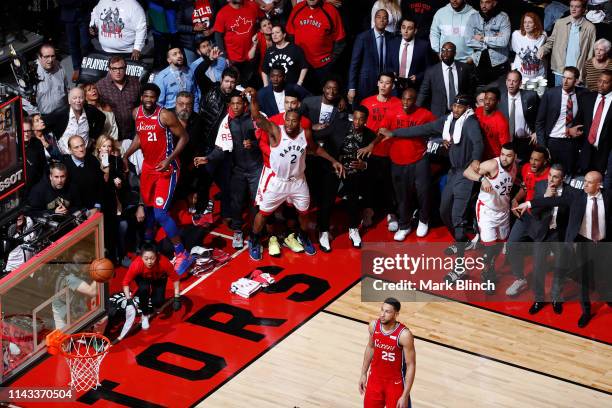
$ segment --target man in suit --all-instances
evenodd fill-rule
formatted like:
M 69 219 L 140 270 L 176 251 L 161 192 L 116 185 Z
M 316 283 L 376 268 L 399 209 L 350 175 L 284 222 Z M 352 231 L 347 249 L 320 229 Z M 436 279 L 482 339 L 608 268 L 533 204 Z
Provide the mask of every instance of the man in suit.
M 612 110 L 610 106 L 612 102 L 612 70 L 605 70 L 600 75 L 598 82 L 598 93 L 592 92 L 583 94 L 579 102 L 578 122 L 584 126 L 582 129 L 585 136 L 583 140 L 580 159 L 580 167 L 583 171 L 596 170 L 603 174 L 608 170 L 604 183 L 604 188 L 609 189 L 612 187 L 612 157 L 611 153 L 612 147 Z
M 426 70 L 430 64 L 430 58 L 429 43 L 425 40 L 419 38 L 415 38 L 416 30 L 416 22 L 411 18 L 405 17 L 401 19 L 401 27 L 400 31 L 401 35 L 392 39 L 388 48 L 389 69 L 396 73 L 398 87 L 395 89 L 400 96 L 404 90 L 410 87 L 415 89 L 419 89 L 424 77 Z
M 519 163 L 523 163 L 528 161 L 531 152 L 531 148 L 537 143 L 537 138 L 535 130 L 535 126 L 539 103 L 539 99 L 536 92 L 528 90 L 521 90 L 522 74 L 517 70 L 512 70 L 506 75 L 505 86 L 500 86 L 501 95 L 498 107 L 499 110 L 508 121 L 509 125 L 510 138 L 514 143 Z
M 312 123 L 314 132 L 322 129 L 330 124 L 338 114 L 338 104 L 340 101 L 340 85 L 336 79 L 328 79 L 323 86 L 323 94 L 319 96 L 311 96 L 304 99 L 301 104 L 301 109 L 303 116 L 307 117 Z M 313 133 L 313 137 L 316 139 L 316 133 Z
M 554 250 L 553 282 L 551 292 L 553 310 L 557 314 L 562 314 L 562 302 L 561 293 L 567 260 L 565 249 L 560 243 L 564 240 L 569 214 L 568 208 L 561 206 L 525 212 L 517 222 L 524 222 L 527 226 L 527 234 L 536 243 L 533 247 L 533 288 L 535 300 L 529 310 L 529 314 L 536 314 L 549 303 L 544 301 L 545 295 L 546 258 L 550 250 Z M 563 184 L 564 170 L 560 164 L 555 164 L 550 167 L 547 180 L 538 181 L 535 185 L 535 198 L 552 197 L 560 197 L 567 193 L 569 186 Z
M 299 85 L 296 84 L 286 83 L 286 75 L 284 67 L 279 63 L 272 66 L 269 77 L 270 83 L 268 86 L 264 87 L 257 93 L 258 101 L 261 111 L 265 113 L 268 117 L 284 112 L 284 107 L 285 91 L 288 90 L 295 94 L 299 95 L 299 100 L 311 95 L 308 91 Z
M 562 86 L 549 88 L 543 96 L 541 100 L 536 121 L 536 131 L 538 144 L 548 148 L 550 152 L 552 163 L 561 163 L 567 174 L 573 176 L 578 154 L 578 141 L 574 138 L 582 136 L 581 126 L 573 126 L 578 110 L 578 95 L 583 91 L 575 86 L 580 76 L 578 69 L 574 67 L 564 67 Z
M 565 244 L 579 243 L 576 247 L 576 258 L 579 264 L 581 289 L 580 297 L 582 310 L 582 314 L 578 322 L 580 328 L 585 327 L 591 319 L 590 287 L 594 277 L 598 276 L 603 270 L 610 270 L 606 266 L 606 246 L 596 245 L 600 242 L 608 242 L 612 240 L 612 194 L 607 191 L 601 191 L 602 175 L 596 171 L 591 171 L 585 175 L 583 191 L 568 186 L 567 193 L 556 197 L 535 198 L 518 206 L 517 210 L 522 212 L 529 208 L 540 208 L 562 206 L 569 208 L 569 215 L 565 235 Z
M 427 69 L 417 99 L 417 106 L 428 108 L 436 117 L 443 116 L 451 112 L 453 103 L 456 95 L 461 94 L 473 95 L 472 80 L 472 70 L 468 65 L 455 60 L 456 48 L 453 43 L 447 42 L 442 47 L 440 54 L 441 62 Z
M 393 35 L 385 30 L 388 22 L 388 12 L 384 9 L 379 9 L 375 15 L 375 24 L 373 28 L 359 34 L 355 40 L 349 71 L 348 94 L 348 101 L 356 106 L 363 99 L 375 93 L 377 88 L 377 83 L 379 74 L 388 70 L 389 50 L 389 45 Z
M 87 152 L 85 142 L 81 136 L 75 135 L 69 138 L 68 143 L 70 154 L 63 156 L 62 161 L 67 169 L 71 184 L 76 190 L 79 197 L 79 201 L 83 207 L 90 210 L 90 214 L 101 210 L 104 197 L 102 195 L 105 190 L 103 186 L 104 180 L 100 164 L 97 159 Z
M 58 138 L 58 145 L 61 153 L 68 154 L 69 150 L 67 142 L 70 137 L 74 135 L 80 135 L 85 141 L 86 147 L 95 144 L 95 140 L 99 137 L 103 130 L 106 119 L 105 115 L 101 111 L 85 102 L 84 91 L 77 87 L 70 90 L 68 98 L 69 100 L 69 105 L 43 117 L 48 129 Z

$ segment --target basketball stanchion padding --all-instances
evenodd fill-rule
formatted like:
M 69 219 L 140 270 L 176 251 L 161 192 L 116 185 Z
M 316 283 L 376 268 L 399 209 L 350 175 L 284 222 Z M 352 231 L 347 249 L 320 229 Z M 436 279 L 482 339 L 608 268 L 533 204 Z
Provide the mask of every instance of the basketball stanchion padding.
M 64 356 L 70 369 L 71 379 L 69 386 L 77 392 L 95 389 L 100 385 L 99 378 L 99 371 L 101 363 L 108 352 L 111 345 L 110 339 L 98 333 L 78 333 L 70 335 L 64 333 L 59 330 L 55 330 L 46 336 L 46 344 L 48 348 L 48 352 L 53 355 L 60 354 Z
M 114 273 L 114 265 L 112 261 L 106 258 L 100 258 L 92 261 L 89 267 L 89 272 L 92 279 L 97 282 L 102 283 L 109 281 L 113 277 Z

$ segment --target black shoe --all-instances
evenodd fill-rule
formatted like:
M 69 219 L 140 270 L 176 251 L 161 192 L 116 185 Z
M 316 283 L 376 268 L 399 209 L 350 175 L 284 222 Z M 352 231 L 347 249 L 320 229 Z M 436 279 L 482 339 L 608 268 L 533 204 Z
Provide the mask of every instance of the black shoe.
M 452 244 L 444 250 L 444 254 L 447 255 L 455 255 L 458 253 L 458 249 L 457 245 L 453 244 Z
M 578 326 L 579 328 L 583 328 L 588 325 L 592 317 L 591 313 L 589 312 L 583 312 L 578 322 Z
M 552 304 L 553 310 L 555 314 L 562 314 L 563 310 L 563 302 L 553 301 Z
M 529 310 L 529 314 L 533 315 L 537 313 L 544 308 L 547 304 L 547 302 L 534 302 L 530 308 Z
M 455 283 L 456 281 L 465 279 L 468 275 L 465 273 L 460 273 L 454 270 L 452 271 L 451 271 L 444 277 L 444 281 L 448 282 L 450 284 Z

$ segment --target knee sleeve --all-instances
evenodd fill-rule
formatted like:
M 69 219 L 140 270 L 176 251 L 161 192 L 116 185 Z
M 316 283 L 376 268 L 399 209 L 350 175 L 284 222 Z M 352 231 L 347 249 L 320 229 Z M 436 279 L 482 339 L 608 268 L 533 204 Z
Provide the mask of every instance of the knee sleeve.
M 179 235 L 179 231 L 177 226 L 173 219 L 170 216 L 167 211 L 163 209 L 155 208 L 154 211 L 155 219 L 162 227 L 166 233 L 169 239 L 171 239 Z

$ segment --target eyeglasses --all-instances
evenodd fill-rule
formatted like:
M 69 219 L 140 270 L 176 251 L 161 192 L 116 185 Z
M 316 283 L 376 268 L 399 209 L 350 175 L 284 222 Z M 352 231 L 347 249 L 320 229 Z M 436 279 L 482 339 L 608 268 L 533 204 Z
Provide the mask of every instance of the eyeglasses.
M 113 72 L 117 72 L 122 71 L 126 69 L 126 66 L 121 66 L 123 67 L 110 67 L 110 70 Z
M 453 52 L 456 50 L 447 48 L 442 48 L 441 51 L 444 52 Z

